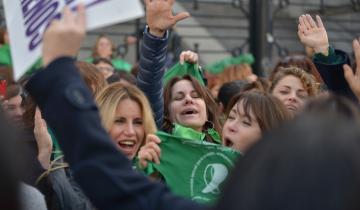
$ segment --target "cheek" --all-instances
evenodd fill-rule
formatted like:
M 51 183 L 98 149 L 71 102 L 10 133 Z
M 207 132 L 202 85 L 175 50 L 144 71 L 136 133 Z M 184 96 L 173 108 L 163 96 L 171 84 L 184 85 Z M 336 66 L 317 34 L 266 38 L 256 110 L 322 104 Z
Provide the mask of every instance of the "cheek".
M 122 130 L 121 126 L 116 125 L 112 125 L 108 133 L 109 133 L 109 134 L 112 139 L 116 139 L 117 136 L 121 134 Z

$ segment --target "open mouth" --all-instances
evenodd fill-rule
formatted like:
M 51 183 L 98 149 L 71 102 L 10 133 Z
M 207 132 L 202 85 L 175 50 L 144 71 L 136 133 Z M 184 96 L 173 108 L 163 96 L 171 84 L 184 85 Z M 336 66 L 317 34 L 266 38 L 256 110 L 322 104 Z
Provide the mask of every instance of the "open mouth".
M 224 138 L 223 142 L 224 140 L 224 145 L 227 147 L 233 147 L 234 144 L 233 143 L 229 138 Z
M 198 111 L 194 109 L 187 109 L 183 111 L 182 110 L 181 115 L 191 115 L 198 114 Z
M 123 141 L 119 141 L 118 144 L 121 148 L 127 149 L 131 149 L 135 147 L 136 143 L 136 141 L 134 140 L 121 140 Z

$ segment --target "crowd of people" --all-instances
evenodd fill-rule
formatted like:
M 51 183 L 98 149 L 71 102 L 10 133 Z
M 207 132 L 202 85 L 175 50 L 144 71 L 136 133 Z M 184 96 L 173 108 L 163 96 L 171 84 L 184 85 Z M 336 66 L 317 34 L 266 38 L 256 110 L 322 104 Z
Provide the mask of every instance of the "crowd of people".
M 314 51 L 312 58 L 300 55 L 289 56 L 280 60 L 268 78 L 261 78 L 252 73 L 251 65 L 253 58 L 246 55 L 221 61 L 203 69 L 199 67 L 199 55 L 187 50 L 180 54 L 178 65 L 170 69 L 166 68 L 169 31 L 178 22 L 190 16 L 187 12 L 172 13 L 174 0 L 145 0 L 147 25 L 144 30 L 138 67 L 134 68 L 126 62 L 116 58 L 113 52 L 113 44 L 109 37 L 102 35 L 97 40 L 91 56 L 84 61 L 77 61 L 76 56 L 85 37 L 86 15 L 84 6 L 80 5 L 75 13 L 65 7 L 61 20 L 53 20 L 43 35 L 42 67 L 25 75 L 18 81 L 13 80 L 10 58 L 1 59 L 0 75 L 7 85 L 6 92 L 1 98 L 0 129 L 2 138 L 0 149 L 0 164 L 3 172 L 0 179 L 0 209 L 130 209 L 156 210 L 167 209 L 224 209 L 358 209 L 360 205 L 357 197 L 360 192 L 360 158 L 357 153 L 360 148 L 360 106 L 360 62 L 360 39 L 352 41 L 356 60 L 352 66 L 347 53 L 330 45 L 326 28 L 319 16 L 300 15 L 298 25 L 298 35 L 301 43 Z M 211 176 L 223 176 L 225 180 L 217 177 L 214 188 L 204 188 L 201 192 L 217 194 L 213 202 L 198 202 L 197 197 L 178 194 L 176 188 L 188 183 L 179 183 L 173 187 L 168 178 L 153 166 L 160 165 L 169 153 L 176 153 L 181 151 L 164 151 L 163 132 L 168 136 L 193 142 L 199 147 L 208 147 L 235 154 L 236 159 L 230 161 L 233 167 L 229 175 L 218 175 L 213 162 Z M 173 173 L 179 175 L 186 170 L 187 154 L 178 154 L 183 159 L 172 163 L 179 169 Z M 4 30 L 1 35 L 1 44 L 9 49 L 9 37 Z M 195 145 L 182 140 L 184 144 Z

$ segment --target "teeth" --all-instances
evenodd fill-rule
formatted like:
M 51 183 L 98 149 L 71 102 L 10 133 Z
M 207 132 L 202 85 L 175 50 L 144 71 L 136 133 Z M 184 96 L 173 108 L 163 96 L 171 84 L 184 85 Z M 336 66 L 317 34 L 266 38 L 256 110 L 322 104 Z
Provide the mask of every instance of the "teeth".
M 119 144 L 130 146 L 134 146 L 135 144 L 135 142 L 130 140 L 127 140 L 119 142 Z

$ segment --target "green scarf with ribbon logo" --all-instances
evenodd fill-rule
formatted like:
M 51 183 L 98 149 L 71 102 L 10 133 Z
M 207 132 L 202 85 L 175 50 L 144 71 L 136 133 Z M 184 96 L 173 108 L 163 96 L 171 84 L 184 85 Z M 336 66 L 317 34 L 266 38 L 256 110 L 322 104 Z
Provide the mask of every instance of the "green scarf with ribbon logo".
M 240 155 L 239 153 L 230 148 L 224 147 L 221 145 L 211 143 L 201 140 L 202 136 L 201 135 L 196 139 L 190 139 L 178 136 L 177 135 L 175 130 L 175 136 L 164 132 L 157 132 L 157 136 L 161 139 L 161 145 L 160 143 L 161 153 L 160 164 L 149 163 L 147 168 L 143 171 L 149 175 L 155 172 L 159 172 L 171 190 L 176 194 L 193 200 L 201 203 L 212 204 L 219 198 L 222 185 L 228 176 L 230 174 L 235 162 Z M 192 134 L 186 133 L 185 136 L 197 136 Z

